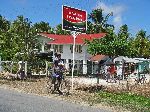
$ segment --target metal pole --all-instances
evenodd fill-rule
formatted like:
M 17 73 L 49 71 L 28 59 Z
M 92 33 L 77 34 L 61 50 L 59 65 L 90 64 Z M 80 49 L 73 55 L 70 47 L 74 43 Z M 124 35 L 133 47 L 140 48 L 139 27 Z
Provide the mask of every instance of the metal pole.
M 27 77 L 27 61 L 25 61 L 25 77 Z
M 78 34 L 79 35 L 81 33 L 74 31 L 72 31 L 71 34 L 73 37 L 73 60 L 72 73 L 72 92 L 73 90 L 73 77 L 74 71 L 75 59 L 75 40 Z
M 71 33 L 73 37 L 73 60 L 72 73 L 72 92 L 73 90 L 73 79 L 74 69 L 75 59 L 74 61 L 75 57 L 74 54 L 75 56 L 75 41 L 77 34 L 76 36 L 76 32 L 72 31 L 74 32 L 71 32 Z
M 92 76 L 93 74 L 93 60 L 92 62 Z

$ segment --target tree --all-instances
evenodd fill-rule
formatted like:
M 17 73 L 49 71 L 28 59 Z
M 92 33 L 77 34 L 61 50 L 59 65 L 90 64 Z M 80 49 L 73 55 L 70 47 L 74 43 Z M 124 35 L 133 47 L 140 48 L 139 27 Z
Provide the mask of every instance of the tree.
M 0 15 L 0 30 L 1 34 L 3 32 L 9 31 L 8 30 L 10 27 L 10 22 Z
M 10 27 L 10 22 L 6 19 L 0 15 L 0 55 L 3 59 L 4 58 L 7 56 L 7 49 L 6 51 L 7 47 L 6 44 L 10 45 L 7 37 L 7 33 Z
M 132 37 L 130 37 L 130 33 L 128 31 L 128 27 L 125 23 L 125 25 L 121 26 L 117 35 L 117 48 L 115 49 L 118 49 L 118 56 L 125 56 L 132 57 L 134 53 L 133 52 L 132 48 L 130 44 L 132 40 Z
M 55 33 L 61 35 L 70 35 L 70 31 L 68 31 L 62 30 L 62 24 L 60 24 L 56 26 Z
M 36 34 L 34 29 L 31 28 L 31 23 L 28 18 L 24 18 L 23 16 L 18 16 L 17 19 L 12 22 L 13 23 L 7 22 L 11 24 L 10 25 L 7 30 L 7 31 L 4 32 L 4 31 L 0 33 L 1 44 L 0 45 L 2 50 L 0 52 L 3 60 L 12 60 L 15 56 L 16 54 L 20 53 L 24 53 L 24 54 L 22 58 L 23 60 L 27 60 L 28 58 L 28 54 L 35 46 L 36 43 L 37 45 L 37 41 L 34 35 Z M 6 25 L 3 25 L 5 22 L 3 22 L 2 25 L 5 26 Z
M 13 35 L 13 40 L 16 45 L 15 44 L 15 49 L 16 49 L 18 50 L 14 53 L 16 54 L 17 52 L 24 53 L 25 53 L 24 56 L 25 56 L 24 59 L 25 60 L 26 60 L 25 58 L 27 58 L 27 53 L 29 49 L 30 42 L 32 37 L 30 35 L 30 31 L 31 23 L 28 18 L 24 18 L 23 16 L 18 16 L 16 20 L 15 19 L 11 25 L 10 30 L 10 31 Z
M 93 34 L 95 32 L 94 25 L 89 21 L 87 21 L 87 27 L 86 34 Z
M 129 36 L 128 29 L 127 25 L 123 25 L 120 29 L 118 34 L 115 34 L 114 29 L 112 29 L 110 28 L 108 32 L 105 37 L 104 37 L 100 39 L 94 39 L 91 43 L 90 41 L 86 41 L 88 45 L 88 49 L 89 53 L 94 55 L 98 54 L 102 54 L 107 55 L 112 57 L 121 56 L 125 56 L 130 55 L 129 50 L 130 49 L 129 44 L 130 37 Z
M 50 24 L 43 21 L 42 21 L 38 23 L 35 23 L 33 26 L 33 30 L 34 28 L 36 32 L 39 33 L 43 32 L 50 33 L 54 33 L 53 29 L 48 25 Z
M 103 11 L 100 7 L 100 9 L 95 9 L 88 15 L 88 19 L 92 20 L 93 22 L 93 23 L 89 21 L 88 24 L 87 34 L 88 33 L 94 33 L 105 32 L 107 33 L 105 37 L 101 39 L 96 39 L 91 42 L 90 41 L 86 41 L 88 45 L 88 49 L 89 53 L 94 54 L 103 54 L 111 56 L 119 56 L 138 57 L 149 57 L 150 53 L 149 54 L 150 46 L 150 42 L 148 38 L 150 36 L 146 36 L 146 32 L 142 30 L 138 32 L 135 39 L 132 37 L 130 37 L 130 33 L 128 31 L 128 26 L 126 25 L 122 25 L 124 26 L 120 27 L 118 34 L 115 34 L 113 25 L 108 24 L 107 22 L 110 16 L 112 16 L 112 13 L 110 13 L 105 16 L 103 15 Z
M 150 37 L 146 35 L 146 31 L 142 30 L 140 30 L 136 35 L 135 39 L 133 41 L 131 47 L 132 45 L 132 49 L 134 49 L 135 55 L 136 57 L 140 57 L 149 58 L 150 54 L 150 40 L 147 38 Z
M 88 15 L 88 19 L 91 20 L 93 21 L 91 22 L 95 22 L 93 24 L 95 29 L 95 33 L 103 32 L 107 32 L 107 29 L 111 27 L 112 28 L 114 28 L 114 26 L 110 24 L 107 23 L 107 22 L 109 18 L 109 17 L 113 15 L 113 13 L 111 12 L 105 16 L 104 17 L 103 10 L 101 8 L 100 9 L 96 9 L 92 10 L 93 11 L 89 14 Z
M 88 45 L 88 49 L 89 53 L 94 55 L 99 54 L 108 54 L 106 55 L 112 54 L 113 50 L 112 51 L 108 50 L 111 49 L 109 47 L 111 46 L 112 48 L 113 43 L 113 39 L 114 40 L 116 36 L 114 32 L 112 31 L 114 30 L 110 30 L 109 33 L 107 33 L 105 37 L 100 39 L 95 39 L 92 41 L 90 41 L 86 40 L 86 41 Z

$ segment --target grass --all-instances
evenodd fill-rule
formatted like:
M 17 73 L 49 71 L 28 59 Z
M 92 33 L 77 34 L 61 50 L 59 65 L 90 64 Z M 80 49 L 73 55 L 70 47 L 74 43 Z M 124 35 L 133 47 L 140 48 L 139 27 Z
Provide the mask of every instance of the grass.
M 150 98 L 149 98 L 142 96 L 137 95 L 129 93 L 111 93 L 103 91 L 98 92 L 96 94 L 96 98 L 94 102 L 96 103 L 100 103 L 104 102 L 110 105 L 111 106 L 122 106 L 122 107 L 134 112 L 150 112 Z

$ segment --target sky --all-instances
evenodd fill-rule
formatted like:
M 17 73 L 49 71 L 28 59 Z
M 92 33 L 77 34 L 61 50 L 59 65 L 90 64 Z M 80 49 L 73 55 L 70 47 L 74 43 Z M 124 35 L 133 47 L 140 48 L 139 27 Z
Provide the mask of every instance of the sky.
M 22 15 L 30 20 L 33 24 L 37 22 L 43 21 L 48 22 L 50 26 L 54 27 L 62 22 L 62 5 L 65 5 L 85 10 L 89 13 L 94 9 L 96 8 L 100 8 L 104 9 L 104 14 L 109 14 L 107 13 L 113 12 L 113 16 L 109 18 L 109 23 L 115 25 L 117 32 L 121 25 L 127 24 L 129 28 L 129 32 L 134 35 L 135 34 L 141 29 L 145 30 L 149 36 L 150 34 L 150 0 L 0 0 L 0 15 L 4 16 L 8 20 L 12 21 L 16 19 L 18 15 Z

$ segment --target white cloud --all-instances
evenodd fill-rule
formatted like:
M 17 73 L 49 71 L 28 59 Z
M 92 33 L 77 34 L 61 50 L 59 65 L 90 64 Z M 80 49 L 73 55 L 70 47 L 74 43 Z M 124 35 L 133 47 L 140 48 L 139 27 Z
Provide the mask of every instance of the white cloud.
M 97 8 L 102 8 L 104 10 L 104 14 L 107 14 L 113 12 L 113 21 L 112 21 L 116 29 L 117 31 L 122 24 L 123 24 L 122 21 L 122 15 L 125 10 L 126 9 L 124 5 L 106 5 L 106 4 L 102 2 L 98 2 L 96 9 Z
M 117 15 L 113 18 L 113 22 L 116 28 L 117 31 L 122 24 L 122 19 L 121 15 Z

